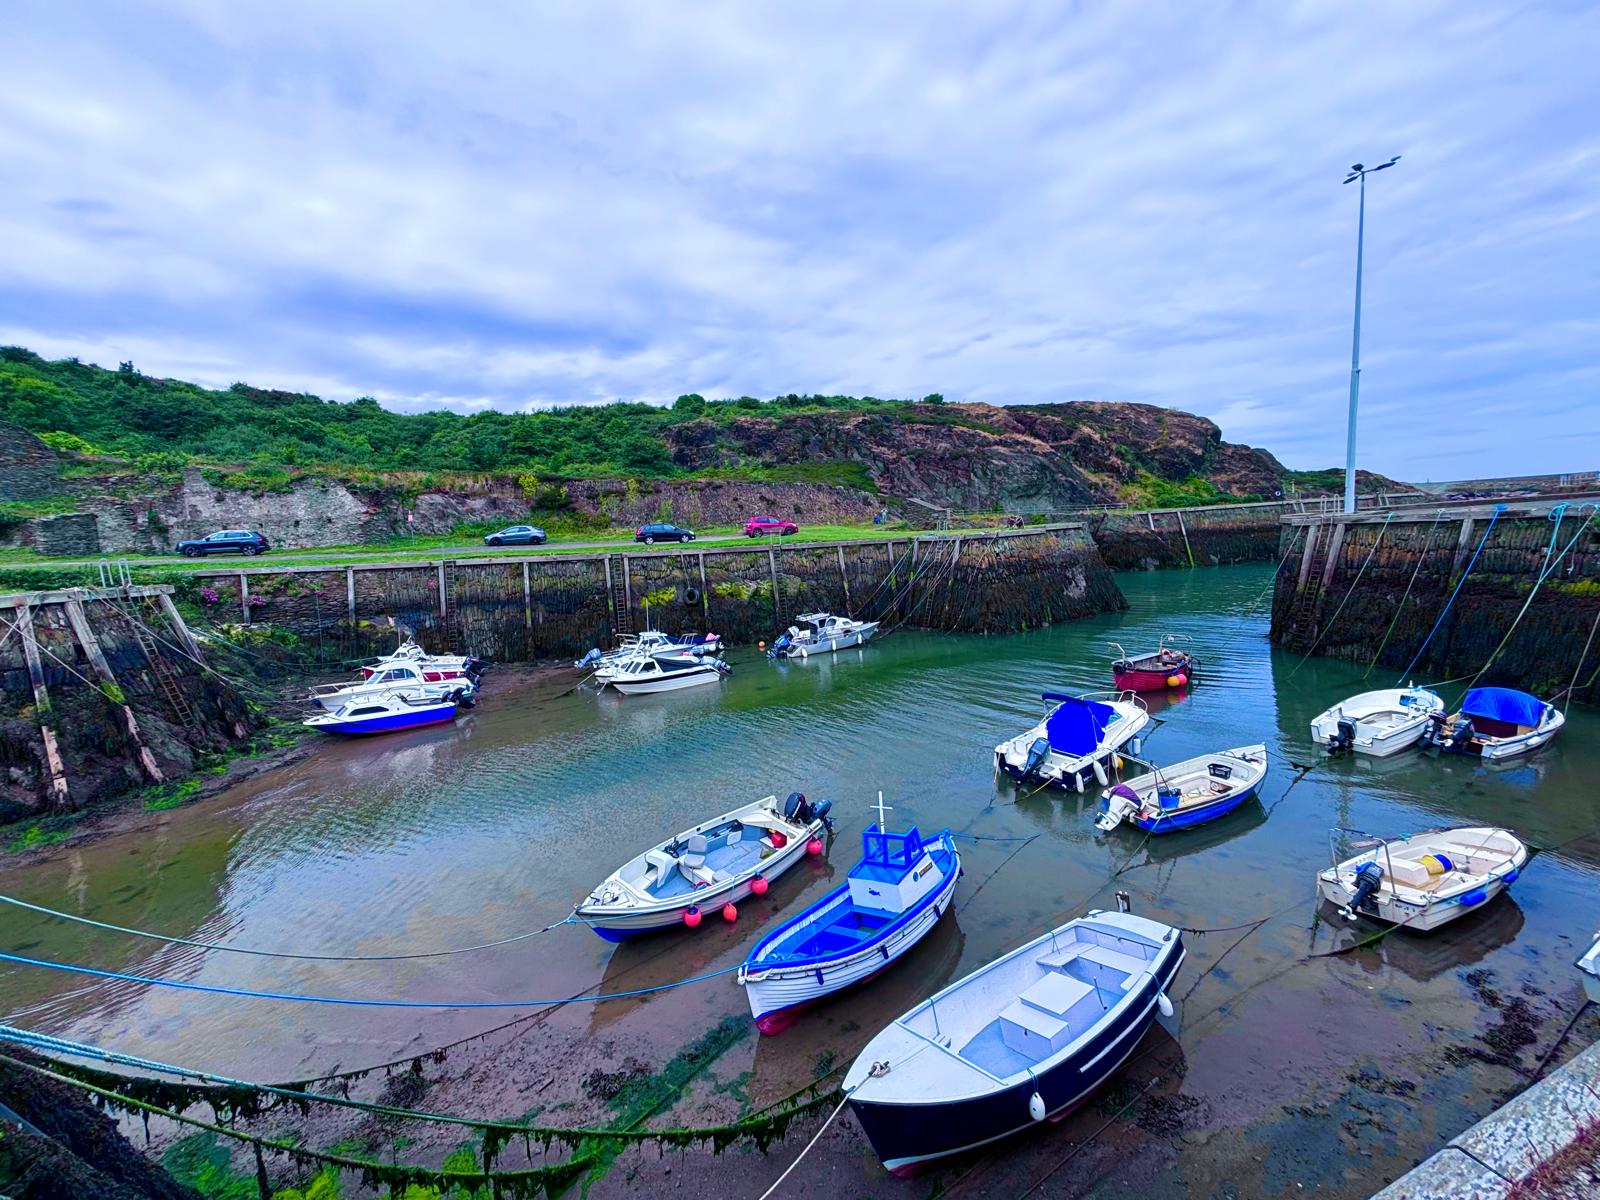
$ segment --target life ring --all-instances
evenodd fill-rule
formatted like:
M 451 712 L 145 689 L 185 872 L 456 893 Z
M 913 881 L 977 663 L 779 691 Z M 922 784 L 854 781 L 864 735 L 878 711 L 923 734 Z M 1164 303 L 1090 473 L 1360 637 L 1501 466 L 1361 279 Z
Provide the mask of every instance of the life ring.
M 701 592 L 695 587 L 691 585 L 686 587 L 683 592 L 683 601 L 691 605 L 698 604 L 701 600 Z

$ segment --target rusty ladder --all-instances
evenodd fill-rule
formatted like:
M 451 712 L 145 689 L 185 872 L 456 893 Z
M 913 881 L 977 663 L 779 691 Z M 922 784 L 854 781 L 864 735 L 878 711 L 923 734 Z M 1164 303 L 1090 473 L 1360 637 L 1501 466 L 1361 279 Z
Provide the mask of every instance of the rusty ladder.
M 171 707 L 183 725 L 190 728 L 197 728 L 193 710 L 178 685 L 177 677 L 143 621 L 130 612 L 125 612 L 133 630 L 136 639 L 150 666 L 157 683 Z

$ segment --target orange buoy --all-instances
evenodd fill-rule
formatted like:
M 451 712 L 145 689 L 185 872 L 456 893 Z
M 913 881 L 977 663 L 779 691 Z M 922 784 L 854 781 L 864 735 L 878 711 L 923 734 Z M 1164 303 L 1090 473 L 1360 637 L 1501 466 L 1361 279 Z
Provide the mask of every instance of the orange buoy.
M 1166 682 L 1168 687 L 1175 688 L 1184 686 L 1187 682 L 1187 676 L 1181 672 L 1167 677 Z
M 823 844 L 820 838 L 813 837 L 808 842 L 806 846 L 807 853 L 812 856 L 820 856 L 823 851 Z
M 759 896 L 766 894 L 769 888 L 769 882 L 764 876 L 758 875 L 752 879 L 750 887 L 752 894 Z
M 690 928 L 695 928 L 701 923 L 702 915 L 697 906 L 692 905 L 684 911 L 683 920 L 686 926 Z
M 766 644 L 764 640 L 758 640 L 758 650 L 764 651 L 766 648 Z
M 725 904 L 721 911 L 724 920 L 730 923 L 736 922 L 738 915 L 736 906 L 731 902 Z

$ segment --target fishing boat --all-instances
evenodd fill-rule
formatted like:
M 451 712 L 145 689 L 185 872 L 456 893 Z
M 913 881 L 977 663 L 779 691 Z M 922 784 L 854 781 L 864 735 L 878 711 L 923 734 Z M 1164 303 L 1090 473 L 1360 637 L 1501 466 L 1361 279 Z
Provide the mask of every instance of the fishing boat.
M 1268 768 L 1267 746 L 1259 744 L 1196 757 L 1167 767 L 1153 767 L 1148 774 L 1114 785 L 1103 794 L 1096 828 L 1108 832 L 1125 821 L 1151 834 L 1160 834 L 1199 825 L 1225 815 L 1256 795 Z
M 313 688 L 309 697 L 311 704 L 330 712 L 350 702 L 374 700 L 402 693 L 414 700 L 458 700 L 474 697 L 478 687 L 469 677 L 430 682 L 421 666 L 411 663 L 395 663 L 377 674 L 360 682 L 322 685 Z
M 1170 1016 L 1174 1008 L 1166 994 L 1186 955 L 1179 929 L 1128 913 L 1095 911 L 1053 930 L 981 968 L 904 1014 L 872 1039 L 845 1076 L 844 1091 L 875 1152 L 891 1172 L 904 1176 L 930 1161 L 979 1147 L 1064 1116 L 1082 1103 L 1124 1063 L 1158 1014 Z
M 1553 706 L 1527 693 L 1510 688 L 1487 687 L 1470 689 L 1463 699 L 1460 710 L 1447 718 L 1441 713 L 1434 715 L 1422 735 L 1423 745 L 1436 747 L 1446 753 L 1478 756 L 1486 760 L 1501 760 L 1529 752 L 1548 742 L 1565 724 L 1565 715 Z
M 1182 687 L 1197 681 L 1200 662 L 1194 655 L 1167 644 L 1179 639 L 1181 635 L 1167 634 L 1159 642 L 1157 650 L 1141 655 L 1129 655 L 1118 642 L 1109 643 L 1117 653 L 1112 665 L 1115 686 L 1119 691 L 1156 692 Z
M 419 668 L 426 682 L 439 682 L 462 678 L 476 679 L 487 664 L 474 656 L 445 656 L 428 654 L 411 638 L 406 638 L 394 652 L 360 668 L 363 677 L 370 679 L 395 665 L 411 665 Z
M 1115 771 L 1116 753 L 1125 745 L 1138 754 L 1138 736 L 1150 719 L 1143 701 L 1132 692 L 1080 696 L 1046 691 L 1041 698 L 1052 707 L 1044 719 L 1032 729 L 995 747 L 996 772 L 1008 775 L 1020 784 L 1038 779 L 1040 786 L 1048 784 L 1083 792 L 1089 778 L 1108 786 Z
M 1597 933 L 1595 942 L 1583 956 L 1578 960 L 1577 967 L 1583 975 L 1583 984 L 1588 1000 L 1600 1005 L 1600 934 Z
M 798 615 L 793 624 L 777 638 L 768 652 L 770 658 L 804 658 L 864 644 L 876 633 L 879 627 L 879 622 L 863 622 L 823 612 Z
M 1433 830 L 1400 839 L 1386 840 L 1345 830 L 1335 830 L 1334 865 L 1318 874 L 1318 890 L 1348 921 L 1362 915 L 1421 931 L 1432 931 L 1496 897 L 1518 878 L 1529 856 L 1527 846 L 1507 830 L 1491 826 Z M 1341 860 L 1340 837 L 1357 853 Z
M 846 882 L 759 941 L 738 971 L 737 982 L 744 987 L 753 1017 L 762 1034 L 775 1035 L 787 1027 L 805 1005 L 871 978 L 915 946 L 933 928 L 950 905 L 961 870 L 959 854 L 948 829 L 925 841 L 914 825 L 905 833 L 888 832 L 880 793 L 877 822 L 862 832 L 862 859 L 848 871 Z
M 454 721 L 461 706 L 455 699 L 414 698 L 400 693 L 349 700 L 331 711 L 318 711 L 302 722 L 305 727 L 328 733 L 348 735 L 369 735 L 400 731 Z
M 690 655 L 640 652 L 596 672 L 595 677 L 602 687 L 609 686 L 626 695 L 673 691 L 719 681 L 732 670 L 724 661 L 713 657 L 697 657 Z
M 773 795 L 692 827 L 638 855 L 609 876 L 575 909 L 574 917 L 608 941 L 618 942 L 639 934 L 685 925 L 696 928 L 704 915 L 720 910 L 727 921 L 737 919 L 736 903 L 752 894 L 764 895 L 770 883 L 809 854 L 820 855 L 825 848 L 822 832 L 831 830 L 829 801 L 812 802 L 795 792 L 782 802 Z
M 1353 696 L 1326 710 L 1311 722 L 1312 739 L 1332 755 L 1354 752 L 1379 757 L 1387 757 L 1415 744 L 1423 735 L 1435 713 L 1443 715 L 1445 704 L 1441 697 L 1428 689 L 1412 687 L 1375 690 Z
M 723 644 L 720 634 L 712 633 L 673 636 L 656 630 L 646 630 L 636 634 L 624 634 L 619 638 L 617 647 L 610 651 L 603 651 L 598 647 L 593 648 L 582 658 L 574 662 L 574 669 L 603 668 L 639 653 L 685 653 L 697 655 L 714 655 L 722 652 Z

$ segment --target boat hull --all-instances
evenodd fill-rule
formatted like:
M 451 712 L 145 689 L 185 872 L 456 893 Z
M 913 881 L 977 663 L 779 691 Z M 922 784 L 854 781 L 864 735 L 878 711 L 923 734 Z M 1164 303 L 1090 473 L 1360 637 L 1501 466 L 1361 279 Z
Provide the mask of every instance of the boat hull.
M 1593 1003 L 1600 1004 L 1600 936 L 1576 965 L 1583 976 L 1583 983 L 1586 995 Z
M 713 667 L 705 670 L 686 671 L 639 681 L 630 681 L 620 678 L 613 678 L 605 682 L 624 695 L 639 695 L 674 691 L 717 682 L 722 678 L 722 673 Z
M 1114 671 L 1114 686 L 1121 691 L 1148 692 L 1162 692 L 1187 686 L 1196 682 L 1196 674 L 1193 668 L 1178 667 L 1170 671 L 1135 670 Z
M 805 1007 L 845 989 L 866 982 L 903 956 L 930 932 L 950 906 L 961 871 L 959 855 L 954 853 L 946 877 L 915 916 L 890 936 L 829 959 L 812 961 L 802 965 L 746 968 L 739 973 L 759 1032 L 774 1036 L 788 1027 Z
M 1129 1008 L 1130 1018 L 1103 1030 L 1073 1054 L 1048 1069 L 1001 1090 L 950 1102 L 932 1098 L 922 1103 L 881 1103 L 851 1098 L 849 1103 L 875 1152 L 892 1173 L 903 1177 L 934 1161 L 977 1148 L 1037 1127 L 1041 1123 L 1030 1116 L 1030 1098 L 1036 1090 L 1043 1101 L 1046 1116 L 1057 1121 L 1083 1103 L 1124 1064 L 1156 1018 L 1158 999 L 1172 983 L 1186 955 L 1180 934 L 1164 950 L 1158 965 L 1140 989 Z
M 1141 829 L 1153 835 L 1158 835 L 1198 826 L 1220 818 L 1232 812 L 1257 795 L 1259 788 L 1257 783 L 1232 796 L 1222 798 L 1214 803 L 1159 816 L 1152 819 L 1136 817 L 1133 822 Z

